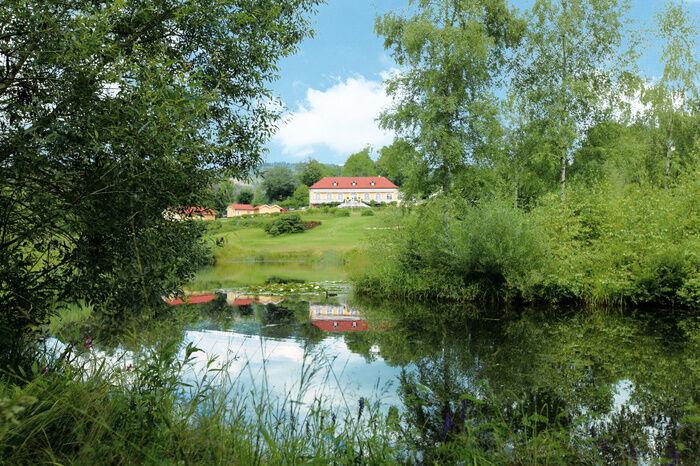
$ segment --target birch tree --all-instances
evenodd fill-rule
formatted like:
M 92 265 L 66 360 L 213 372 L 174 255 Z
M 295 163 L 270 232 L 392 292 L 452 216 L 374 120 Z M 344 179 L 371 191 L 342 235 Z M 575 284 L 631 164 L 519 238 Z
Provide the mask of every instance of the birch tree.
M 537 0 L 528 15 L 529 30 L 519 56 L 511 93 L 525 119 L 539 123 L 545 129 L 543 135 L 553 150 L 552 156 L 559 160 L 561 200 L 565 201 L 566 171 L 572 153 L 587 128 L 591 126 L 602 112 L 611 109 L 610 104 L 618 95 L 615 87 L 632 56 L 621 53 L 628 1 L 615 0 Z

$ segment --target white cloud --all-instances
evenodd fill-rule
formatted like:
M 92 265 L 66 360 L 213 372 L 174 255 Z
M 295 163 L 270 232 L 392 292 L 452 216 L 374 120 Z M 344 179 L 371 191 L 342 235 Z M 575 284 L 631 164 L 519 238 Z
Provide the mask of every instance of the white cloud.
M 379 148 L 392 142 L 394 134 L 380 129 L 376 120 L 379 112 L 391 104 L 391 99 L 386 95 L 383 84 L 379 81 L 368 80 L 360 76 L 341 81 L 324 91 L 308 88 L 304 104 L 299 105 L 296 111 L 289 114 L 273 139 L 283 147 L 283 152 L 300 158 L 312 154 L 315 147 L 324 146 L 340 155 L 346 156 L 362 149 L 369 144 L 375 148 Z

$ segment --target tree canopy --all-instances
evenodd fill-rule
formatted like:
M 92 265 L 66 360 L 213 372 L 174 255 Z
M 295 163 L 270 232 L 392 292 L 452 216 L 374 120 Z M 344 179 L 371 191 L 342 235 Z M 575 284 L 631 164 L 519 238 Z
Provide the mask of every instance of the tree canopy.
M 279 202 L 293 195 L 297 185 L 297 179 L 292 170 L 284 166 L 269 168 L 264 174 L 264 180 L 261 186 L 270 202 Z
M 375 176 L 378 174 L 374 163 L 370 157 L 370 148 L 368 147 L 359 152 L 351 155 L 350 155 L 343 166 L 342 175 L 344 177 L 360 177 Z
M 0 11 L 0 205 L 3 214 L 0 226 L 0 326 L 6 329 L 24 329 L 43 320 L 51 302 L 82 298 L 92 300 L 100 312 L 116 315 L 123 311 L 153 308 L 164 295 L 174 292 L 205 258 L 202 227 L 194 222 L 169 222 L 162 217 L 166 208 L 182 206 L 209 206 L 208 189 L 216 172 L 242 173 L 259 165 L 264 144 L 274 129 L 279 115 L 268 102 L 273 98 L 267 86 L 276 77 L 278 60 L 294 52 L 302 39 L 310 34 L 307 15 L 313 12 L 318 0 L 229 0 L 195 1 L 172 0 L 101 2 L 78 0 L 69 2 L 9 0 Z

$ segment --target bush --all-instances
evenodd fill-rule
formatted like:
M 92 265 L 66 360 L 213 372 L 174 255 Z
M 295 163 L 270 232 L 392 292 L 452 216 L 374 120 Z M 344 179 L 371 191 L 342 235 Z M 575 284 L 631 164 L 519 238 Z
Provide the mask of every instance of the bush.
M 291 214 L 287 214 L 277 217 L 264 228 L 268 235 L 275 236 L 288 233 L 299 233 L 305 230 L 303 222 L 300 215 L 296 213 Z
M 361 213 L 362 216 L 373 216 L 375 215 L 373 211 L 370 209 L 363 209 Z
M 350 210 L 348 209 L 336 209 L 335 214 L 335 216 L 340 217 L 349 217 L 350 215 Z

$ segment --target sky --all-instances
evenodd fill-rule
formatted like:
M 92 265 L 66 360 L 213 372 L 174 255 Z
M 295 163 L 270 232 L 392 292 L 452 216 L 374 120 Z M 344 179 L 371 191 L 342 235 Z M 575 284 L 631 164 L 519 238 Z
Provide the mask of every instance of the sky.
M 267 162 L 300 162 L 310 157 L 325 163 L 343 164 L 348 156 L 370 145 L 375 152 L 393 141 L 394 135 L 379 128 L 375 118 L 389 101 L 384 90 L 383 79 L 398 67 L 383 47 L 383 40 L 373 32 L 375 18 L 391 11 L 405 11 L 408 7 L 408 0 L 327 0 L 327 4 L 320 6 L 318 12 L 311 20 L 315 35 L 302 42 L 299 53 L 280 61 L 280 79 L 272 84 L 272 89 L 281 99 L 287 110 L 277 132 L 268 145 Z M 637 27 L 653 27 L 655 14 L 666 2 L 662 0 L 631 0 L 630 18 Z M 643 75 L 652 80 L 661 75 L 659 44 L 651 39 L 644 49 L 638 65 Z M 700 0 L 687 1 L 688 11 L 700 23 Z M 515 0 L 510 3 L 521 10 L 528 8 L 534 0 Z

